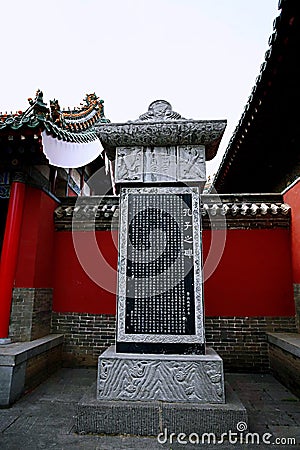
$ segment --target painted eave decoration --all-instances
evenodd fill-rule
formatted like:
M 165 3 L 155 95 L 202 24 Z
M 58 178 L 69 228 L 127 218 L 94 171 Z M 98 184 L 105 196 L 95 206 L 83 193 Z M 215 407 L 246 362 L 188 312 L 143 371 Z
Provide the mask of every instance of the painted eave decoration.
M 42 149 L 51 164 L 58 167 L 73 168 L 84 166 L 97 158 L 103 150 L 94 128 L 96 124 L 107 123 L 110 121 L 105 118 L 103 105 L 104 101 L 99 99 L 94 93 L 86 95 L 84 102 L 80 107 L 72 110 L 61 110 L 59 103 L 56 99 L 50 101 L 50 108 L 44 103 L 42 91 L 37 90 L 35 99 L 28 99 L 30 105 L 25 112 L 19 111 L 14 114 L 0 114 L 0 134 L 9 134 L 13 138 L 15 134 L 21 134 L 25 136 L 34 133 L 37 140 L 41 141 Z

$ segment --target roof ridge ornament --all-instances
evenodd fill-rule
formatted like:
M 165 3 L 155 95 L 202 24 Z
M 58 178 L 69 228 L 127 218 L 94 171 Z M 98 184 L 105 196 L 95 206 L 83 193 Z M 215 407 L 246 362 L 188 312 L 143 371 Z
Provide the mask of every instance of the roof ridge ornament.
M 24 112 L 23 117 L 27 116 L 28 115 L 33 111 L 33 113 L 36 117 L 37 119 L 44 120 L 49 118 L 49 109 L 44 101 L 43 97 L 43 93 L 39 88 L 36 92 L 36 96 L 34 100 L 32 98 L 28 98 L 28 101 L 30 105 L 30 107 Z
M 158 121 L 177 120 L 179 119 L 184 120 L 188 119 L 183 118 L 180 114 L 172 110 L 172 106 L 168 101 L 164 100 L 154 100 L 149 106 L 147 112 L 139 116 L 139 118 L 134 122 L 141 121 Z

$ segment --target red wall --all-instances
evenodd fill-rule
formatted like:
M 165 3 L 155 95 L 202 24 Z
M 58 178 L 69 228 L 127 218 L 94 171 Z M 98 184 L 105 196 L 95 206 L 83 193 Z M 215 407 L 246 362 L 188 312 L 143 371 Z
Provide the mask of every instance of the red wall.
M 270 230 L 227 230 L 226 246 L 217 268 L 210 278 L 205 283 L 205 310 L 207 316 L 293 316 L 295 312 L 292 287 L 292 275 L 289 231 L 282 229 Z M 92 281 L 82 268 L 76 256 L 71 232 L 57 232 L 55 237 L 54 282 L 54 299 L 53 308 L 55 312 L 115 313 L 116 305 L 116 284 L 117 250 L 113 242 L 109 230 L 95 233 L 102 255 L 94 252 L 95 245 L 91 238 L 93 232 L 76 232 L 80 239 L 82 248 L 80 252 L 87 253 L 81 257 L 85 266 L 97 282 Z M 203 231 L 203 250 L 205 259 L 208 253 L 211 237 L 209 231 Z M 108 292 L 97 284 L 111 286 L 113 292 Z M 114 268 L 109 271 L 108 266 Z M 107 259 L 108 265 L 104 264 Z
M 117 264 L 117 250 L 113 242 L 111 233 L 107 231 L 95 232 L 96 239 L 101 252 L 101 255 L 97 250 L 96 244 L 91 240 L 95 233 L 80 231 L 75 234 L 77 245 L 85 268 L 89 273 L 94 275 L 96 282 L 92 281 L 80 264 L 75 251 L 72 232 L 56 232 L 54 268 L 54 287 L 53 310 L 57 312 L 83 312 L 99 314 L 115 314 L 116 310 L 116 294 L 115 294 L 117 278 L 116 270 Z M 110 287 L 113 292 L 109 292 L 100 286 Z
M 53 286 L 53 266 L 54 230 L 53 215 L 54 209 L 59 205 L 53 199 L 42 191 L 26 185 L 26 194 L 23 215 L 21 236 L 19 250 L 18 261 L 15 278 L 15 287 L 26 287 L 47 288 Z
M 204 287 L 205 299 L 205 311 L 207 316 L 291 316 L 295 315 L 292 282 L 292 272 L 290 250 L 290 238 L 288 230 L 280 229 L 270 229 L 268 230 L 228 230 L 224 252 L 215 272 L 205 283 Z M 203 232 L 203 251 L 205 260 L 210 244 L 210 232 Z
M 292 248 L 293 274 L 293 283 L 300 283 L 300 179 L 296 184 L 292 185 L 290 189 L 285 193 L 284 197 L 284 201 L 290 205 L 292 211 L 291 226 Z

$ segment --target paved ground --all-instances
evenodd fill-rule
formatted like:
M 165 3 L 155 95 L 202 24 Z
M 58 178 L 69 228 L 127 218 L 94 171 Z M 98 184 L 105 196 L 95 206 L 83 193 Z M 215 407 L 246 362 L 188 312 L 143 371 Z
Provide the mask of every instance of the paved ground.
M 45 382 L 10 408 L 0 410 L 0 450 L 36 450 L 40 449 L 77 450 L 167 450 L 207 448 L 237 449 L 270 448 L 270 445 L 243 445 L 239 443 L 235 445 L 212 445 L 167 443 L 163 444 L 158 443 L 156 438 L 146 438 L 126 436 L 110 436 L 76 435 L 73 430 L 73 417 L 75 413 L 76 404 L 86 392 L 94 386 L 97 371 L 93 369 L 62 369 Z M 269 439 L 274 448 L 300 448 L 300 400 L 292 394 L 270 375 L 227 374 L 226 379 L 238 394 L 248 410 L 251 432 L 257 432 L 261 436 L 265 433 L 270 433 Z M 287 438 L 294 438 L 298 441 L 296 445 L 287 444 Z M 281 439 L 279 446 L 274 439 Z

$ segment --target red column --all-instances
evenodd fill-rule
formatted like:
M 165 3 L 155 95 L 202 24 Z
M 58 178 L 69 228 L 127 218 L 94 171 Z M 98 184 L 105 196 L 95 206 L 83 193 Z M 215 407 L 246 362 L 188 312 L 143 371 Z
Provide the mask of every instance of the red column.
M 0 273 L 0 339 L 4 339 L 8 337 L 13 286 L 15 273 L 17 262 L 18 251 L 22 221 L 23 207 L 25 196 L 26 184 L 19 182 L 13 182 L 11 188 L 7 217 L 1 256 Z

